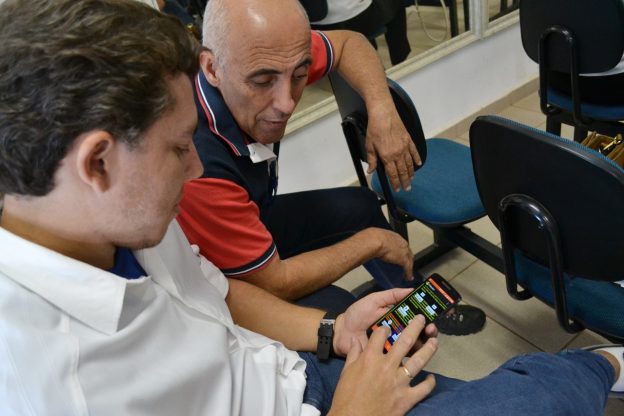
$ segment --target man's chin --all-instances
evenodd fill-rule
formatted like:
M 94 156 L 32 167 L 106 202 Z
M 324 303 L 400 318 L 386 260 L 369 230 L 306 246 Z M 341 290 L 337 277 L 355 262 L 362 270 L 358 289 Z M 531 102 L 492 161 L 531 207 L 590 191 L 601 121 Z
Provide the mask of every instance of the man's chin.
M 165 227 L 162 231 L 157 234 L 152 231 L 149 235 L 145 235 L 138 239 L 132 241 L 120 242 L 114 245 L 119 247 L 123 247 L 132 250 L 139 250 L 151 248 L 156 246 L 162 242 L 166 233 L 167 227 Z
M 253 136 L 256 141 L 265 145 L 272 144 L 279 142 L 284 136 L 286 130 L 285 126 L 281 126 L 278 128 L 264 129 L 257 134 Z

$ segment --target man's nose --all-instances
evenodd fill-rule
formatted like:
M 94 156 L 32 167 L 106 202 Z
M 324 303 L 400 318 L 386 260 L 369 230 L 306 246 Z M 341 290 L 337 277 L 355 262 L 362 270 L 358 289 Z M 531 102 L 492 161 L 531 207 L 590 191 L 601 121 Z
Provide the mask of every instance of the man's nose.
M 293 88 L 291 84 L 290 80 L 282 80 L 278 82 L 274 91 L 273 104 L 274 108 L 279 111 L 279 112 L 289 116 L 292 114 L 297 103 L 293 97 Z
M 197 150 L 193 142 L 190 148 L 188 154 L 187 166 L 186 171 L 186 180 L 194 179 L 200 177 L 203 173 L 204 168 L 198 154 Z

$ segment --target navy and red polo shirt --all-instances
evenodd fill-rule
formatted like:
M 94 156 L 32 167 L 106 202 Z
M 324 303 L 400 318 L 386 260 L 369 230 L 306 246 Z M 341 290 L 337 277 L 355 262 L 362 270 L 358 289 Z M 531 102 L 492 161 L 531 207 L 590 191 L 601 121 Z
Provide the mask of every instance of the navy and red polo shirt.
M 239 128 L 218 90 L 209 84 L 201 70 L 195 79 L 195 99 L 198 112 L 198 127 L 194 137 L 194 142 L 204 168 L 203 177 L 186 183 L 178 221 L 190 242 L 198 245 L 203 256 L 220 268 L 225 275 L 239 277 L 264 268 L 276 254 L 276 248 L 272 236 L 261 221 L 261 211 L 269 205 L 277 186 L 277 159 L 253 162 L 248 145 L 256 142 Z M 309 69 L 308 84 L 318 81 L 332 69 L 334 62 L 334 55 L 331 43 L 323 32 L 312 31 L 312 63 Z

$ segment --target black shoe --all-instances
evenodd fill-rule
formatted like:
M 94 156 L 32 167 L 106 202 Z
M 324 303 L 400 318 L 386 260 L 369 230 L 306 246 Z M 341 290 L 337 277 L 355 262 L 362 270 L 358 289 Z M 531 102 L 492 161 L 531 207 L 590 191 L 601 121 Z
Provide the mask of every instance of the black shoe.
M 437 319 L 435 323 L 440 333 L 451 335 L 466 335 L 478 332 L 484 327 L 486 318 L 485 313 L 478 308 L 468 305 L 459 305 L 454 307 L 454 311 L 449 312 L 448 314 Z

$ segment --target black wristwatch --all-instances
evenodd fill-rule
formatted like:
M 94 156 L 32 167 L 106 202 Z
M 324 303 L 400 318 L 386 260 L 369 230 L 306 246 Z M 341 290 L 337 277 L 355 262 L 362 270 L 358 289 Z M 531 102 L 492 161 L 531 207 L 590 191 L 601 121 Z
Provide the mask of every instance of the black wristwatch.
M 332 355 L 334 355 L 333 345 L 334 327 L 336 318 L 338 314 L 329 310 L 321 320 L 318 331 L 317 357 L 321 361 L 325 361 Z

